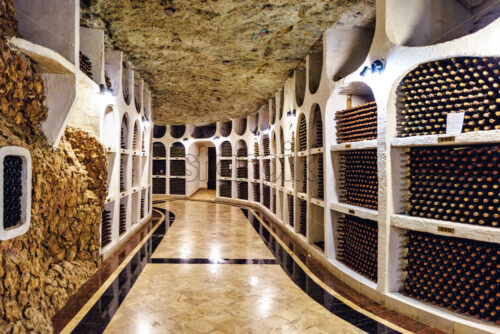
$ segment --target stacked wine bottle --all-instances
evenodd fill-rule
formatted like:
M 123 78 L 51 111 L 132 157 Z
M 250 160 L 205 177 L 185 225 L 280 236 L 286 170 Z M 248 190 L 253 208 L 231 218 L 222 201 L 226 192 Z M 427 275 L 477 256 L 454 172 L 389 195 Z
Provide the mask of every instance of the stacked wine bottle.
M 377 165 L 377 157 L 376 150 L 357 150 L 353 151 L 348 151 L 340 153 L 340 180 L 341 202 L 364 207 L 375 210 L 378 210 L 378 188 Z
M 226 141 L 221 144 L 221 156 L 224 157 L 231 157 L 232 155 L 232 150 L 231 143 L 228 141 Z
M 288 197 L 288 207 L 289 219 L 289 223 L 293 228 L 294 226 L 294 197 L 291 195 L 287 195 Z
M 337 141 L 339 143 L 351 142 L 376 139 L 377 137 L 377 106 L 375 102 L 372 102 L 350 108 L 341 111 L 337 111 L 335 116 Z
M 170 175 L 173 176 L 185 176 L 186 174 L 186 162 L 183 160 L 170 160 Z
M 107 71 L 105 74 L 105 83 L 106 87 L 108 90 L 112 90 L 112 84 L 110 78 L 107 74 Z
M 317 158 L 317 179 L 316 198 L 319 199 L 324 199 L 324 178 L 323 171 L 324 173 L 323 166 L 323 155 L 318 155 Z
M 145 138 L 145 133 L 146 132 L 142 131 L 141 140 L 142 153 L 146 153 Z
M 164 178 L 153 178 L 152 183 L 153 181 L 153 193 L 156 194 L 165 194 L 166 190 L 166 179 Z
M 280 177 L 281 181 L 281 185 L 282 187 L 284 186 L 285 176 L 285 162 L 284 158 L 281 158 L 279 159 L 280 163 L 281 173 Z
M 186 191 L 186 184 L 185 179 L 181 178 L 170 178 L 169 182 L 170 184 L 170 194 L 179 195 L 185 195 Z
M 80 69 L 82 72 L 90 78 L 92 79 L 92 65 L 90 59 L 80 51 L 79 53 Z
M 266 208 L 270 209 L 270 187 L 266 185 L 264 185 L 263 188 L 263 203 Z
M 127 149 L 127 145 L 126 130 L 126 124 L 122 124 L 121 129 L 121 140 L 120 145 L 121 149 Z
M 398 107 L 398 136 L 403 137 L 425 135 L 442 134 L 446 133 L 447 115 L 451 113 L 464 113 L 463 132 L 500 129 L 500 80 L 499 57 L 458 57 L 425 63 L 406 75 L 401 82 L 397 93 Z
M 176 145 L 175 144 L 171 146 L 170 151 L 170 157 L 180 158 L 184 158 L 185 156 L 185 149 L 183 145 L 182 144 Z
M 135 163 L 132 167 L 132 187 L 133 187 L 137 186 L 136 173 Z
M 265 181 L 271 182 L 270 181 L 270 160 L 268 159 L 264 159 L 263 161 L 263 165 L 264 171 Z
M 299 140 L 299 151 L 303 151 L 307 150 L 307 125 L 306 121 L 305 116 L 303 116 L 300 118 L 299 129 L 299 134 L 298 132 Z
M 406 238 L 406 244 L 405 275 L 403 293 L 411 297 L 443 307 L 453 311 L 500 324 L 500 308 L 498 301 L 500 297 L 499 273 L 500 244 L 453 238 L 408 230 Z
M 277 198 L 276 193 L 275 191 L 272 195 L 272 211 L 275 215 L 276 213 L 276 207 L 277 205 L 276 200 Z
M 254 143 L 254 156 L 257 157 L 260 155 L 259 146 L 257 141 L 255 142 Z
M 125 204 L 121 203 L 120 202 L 119 221 L 119 235 L 121 235 L 126 232 L 126 208 Z
M 145 199 L 143 198 L 141 198 L 140 215 L 141 220 L 143 217 L 144 219 L 145 213 Z
M 321 112 L 319 108 L 318 107 L 315 111 L 314 116 L 315 139 L 313 143 L 313 148 L 318 148 L 323 147 L 323 129 Z
M 220 160 L 220 169 L 221 177 L 232 177 L 232 172 L 231 168 L 232 162 L 231 160 Z
M 241 147 L 237 149 L 237 157 L 246 157 L 248 155 L 248 151 L 246 145 L 245 147 Z
M 307 171 L 308 173 L 307 162 L 307 158 L 305 157 L 301 157 L 297 159 L 299 159 L 299 163 L 302 164 L 302 168 L 301 183 L 298 183 L 302 185 L 301 186 L 298 190 L 303 193 L 307 193 L 307 184 L 308 178 Z
M 360 218 L 350 215 L 346 215 L 338 220 L 338 234 L 337 259 L 355 271 L 376 282 L 377 278 L 378 226 L 376 222 Z
M 264 135 L 263 140 L 263 144 L 264 156 L 269 156 L 270 154 L 270 150 L 269 137 L 266 135 Z
M 290 149 L 291 153 L 294 153 L 295 151 L 295 132 L 292 131 L 291 142 Z
M 237 178 L 248 178 L 248 169 L 246 165 L 246 161 L 245 160 L 245 165 L 241 166 L 241 165 L 237 167 Z
M 299 203 L 299 231 L 302 235 L 306 236 L 307 230 L 307 203 L 306 201 L 302 199 L 298 199 Z
M 410 148 L 406 165 L 408 169 L 407 176 L 409 178 L 408 203 L 406 214 L 419 217 L 436 219 L 468 224 L 498 227 L 500 223 L 500 179 L 499 175 L 500 167 L 500 144 L 491 144 L 489 145 L 475 145 L 460 147 L 445 146 L 437 147 Z
M 246 182 L 240 182 L 238 185 L 238 197 L 239 199 L 248 200 L 248 183 Z
M 102 214 L 101 229 L 101 246 L 103 247 L 110 243 L 111 241 L 111 229 L 112 225 L 111 216 L 111 211 L 107 210 L 104 210 Z
M 6 229 L 14 227 L 21 223 L 22 216 L 21 218 L 22 209 L 21 204 L 22 190 L 22 177 L 23 161 L 21 157 L 15 156 L 5 156 L 3 166 L 4 167 L 3 174 L 3 202 L 4 200 L 3 209 L 3 228 Z
M 122 192 L 126 190 L 125 169 L 125 165 L 127 161 L 127 157 L 126 156 L 122 156 L 120 160 L 120 192 Z
M 260 184 L 258 183 L 253 183 L 254 199 L 255 202 L 260 202 Z
M 220 196 L 223 197 L 231 198 L 231 188 L 232 186 L 231 181 L 221 181 L 220 184 Z
M 260 169 L 259 160 L 255 159 L 253 161 L 252 159 L 253 169 L 253 178 L 258 180 L 259 178 L 260 180 Z

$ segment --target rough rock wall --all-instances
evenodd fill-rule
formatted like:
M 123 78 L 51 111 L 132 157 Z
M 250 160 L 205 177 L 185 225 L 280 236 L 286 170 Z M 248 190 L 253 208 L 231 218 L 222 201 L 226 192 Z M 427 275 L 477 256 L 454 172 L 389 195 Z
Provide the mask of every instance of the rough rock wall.
M 141 1 L 119 0 L 80 1 L 82 12 L 82 24 L 91 27 L 104 29 L 107 35 L 107 47 L 120 49 L 150 87 L 154 97 L 154 119 L 159 124 L 180 124 L 223 120 L 248 114 L 257 111 L 275 93 L 282 87 L 291 71 L 303 63 L 304 58 L 326 29 L 335 24 L 338 29 L 354 27 L 373 27 L 375 15 L 375 0 L 334 0 L 328 1 L 306 0 L 273 1 L 231 0 L 159 0 Z
M 97 140 L 81 130 L 67 129 L 56 152 L 52 150 L 38 127 L 47 115 L 47 110 L 43 105 L 43 81 L 25 57 L 10 49 L 3 40 L 4 34 L 0 41 L 0 146 L 15 145 L 25 147 L 31 152 L 33 172 L 31 226 L 27 233 L 17 238 L 0 242 L 0 333 L 40 332 L 52 333 L 51 317 L 65 304 L 68 297 L 93 274 L 101 262 L 100 253 L 100 222 L 106 195 L 107 168 L 104 148 Z M 5 1 L 0 0 L 0 8 L 4 8 Z
M 14 5 L 14 0 L 0 0 L 0 36 L 13 36 L 17 34 L 18 26 L 17 20 L 15 19 L 15 15 L 16 11 Z

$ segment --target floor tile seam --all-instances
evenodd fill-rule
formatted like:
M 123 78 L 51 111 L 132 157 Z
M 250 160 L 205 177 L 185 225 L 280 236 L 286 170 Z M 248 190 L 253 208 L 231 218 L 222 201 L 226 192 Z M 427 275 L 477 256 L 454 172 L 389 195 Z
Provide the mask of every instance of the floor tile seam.
M 67 324 L 60 332 L 62 334 L 70 333 L 76 328 L 93 306 L 101 297 L 132 259 L 161 224 L 161 223 L 167 219 L 165 214 L 161 212 L 161 217 L 156 225 L 151 230 L 139 243 L 120 264 L 116 267 L 112 274 L 108 277 L 100 287 L 83 306 L 71 320 Z

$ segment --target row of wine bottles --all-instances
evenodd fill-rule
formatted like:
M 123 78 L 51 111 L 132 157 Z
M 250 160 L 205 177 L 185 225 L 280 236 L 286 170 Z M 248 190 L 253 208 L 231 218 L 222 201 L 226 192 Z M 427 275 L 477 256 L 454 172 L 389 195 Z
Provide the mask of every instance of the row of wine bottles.
M 186 182 L 184 178 L 171 178 L 169 179 L 170 187 L 170 194 L 179 195 L 185 195 L 186 193 Z
M 119 219 L 119 235 L 121 235 L 126 232 L 126 223 L 127 219 L 126 212 L 126 208 L 125 204 L 121 203 L 120 202 Z
M 170 160 L 170 175 L 175 176 L 185 176 L 186 174 L 186 164 L 185 160 Z
M 260 167 L 259 160 L 255 159 L 253 161 L 252 159 L 253 171 L 253 178 L 258 180 L 259 178 L 260 180 Z
M 238 197 L 239 199 L 248 200 L 248 183 L 246 182 L 240 182 L 238 185 Z
M 164 178 L 153 178 L 152 180 L 153 194 L 165 194 L 166 190 L 166 179 Z
M 500 225 L 500 180 L 499 176 L 500 166 L 500 145 L 495 144 L 487 145 L 474 145 L 459 147 L 454 146 L 410 148 L 405 165 L 408 169 L 406 176 L 409 180 L 407 214 L 413 216 L 451 221 L 459 223 L 473 224 L 496 227 Z
M 237 149 L 237 157 L 247 157 L 248 155 L 248 151 L 246 145 L 245 147 L 241 147 Z
M 79 54 L 80 70 L 86 75 L 90 78 L 92 79 L 92 64 L 89 58 L 80 51 Z
M 269 159 L 265 159 L 264 161 L 263 159 L 263 163 L 264 173 L 265 181 L 270 182 L 271 180 L 270 160 Z
M 350 215 L 346 215 L 338 220 L 338 234 L 337 259 L 359 273 L 373 281 L 377 282 L 378 227 L 376 222 Z
M 270 156 L 270 148 L 269 137 L 268 135 L 264 135 L 263 138 L 263 144 L 264 156 Z
M 104 210 L 102 214 L 101 231 L 101 246 L 103 247 L 110 243 L 111 241 L 111 229 L 112 225 L 111 216 L 111 212 L 108 210 Z
M 170 157 L 175 158 L 184 158 L 185 156 L 185 149 L 183 145 L 181 143 L 181 146 L 176 146 L 172 145 L 170 148 Z
M 232 161 L 230 160 L 220 160 L 220 175 L 223 177 L 232 177 L 232 171 L 231 167 L 232 165 Z
M 307 203 L 306 201 L 302 199 L 298 199 L 299 203 L 299 223 L 299 233 L 306 237 L 307 234 Z
M 248 170 L 247 166 L 238 166 L 237 169 L 237 178 L 248 178 Z
M 232 147 L 230 142 L 229 141 L 225 141 L 220 145 L 221 151 L 221 156 L 224 157 L 231 157 L 232 155 Z
M 258 183 L 253 183 L 253 198 L 255 202 L 260 202 L 260 184 Z
M 499 91 L 500 83 L 499 57 L 459 57 L 424 63 L 404 77 L 399 87 L 397 95 L 399 113 L 398 114 L 398 136 L 403 137 L 446 133 L 446 127 L 448 114 L 455 113 L 464 113 L 463 132 L 500 129 L 500 95 Z
M 266 185 L 263 185 L 263 203 L 266 208 L 270 209 L 270 187 Z
M 377 138 L 377 107 L 376 102 L 371 102 L 360 105 L 340 111 L 337 111 L 335 115 L 336 127 L 336 134 L 338 143 L 352 142 L 364 140 L 371 140 Z
M 498 301 L 500 297 L 499 272 L 500 244 L 490 243 L 458 238 L 449 237 L 414 231 L 408 231 L 405 240 L 406 245 L 404 267 L 405 273 L 403 293 L 411 297 L 443 307 L 453 311 L 500 324 L 500 308 Z
M 378 210 L 378 187 L 377 164 L 377 155 L 376 150 L 355 150 L 340 153 L 339 163 L 340 163 L 340 183 L 341 202 L 364 207 L 375 210 Z
M 232 185 L 231 181 L 220 181 L 219 185 L 220 185 L 219 193 L 221 197 L 224 197 L 231 198 L 232 194 L 232 188 L 231 190 Z
M 23 191 L 22 179 L 23 161 L 21 157 L 15 156 L 5 156 L 3 164 L 4 169 L 3 172 L 3 217 L 3 228 L 6 229 L 14 227 L 21 223 L 21 215 L 22 211 L 21 204 L 21 199 Z
M 298 135 L 299 141 L 299 151 L 305 151 L 307 148 L 307 125 L 306 120 L 304 115 L 303 114 L 299 121 L 299 131 Z
M 289 223 L 293 228 L 294 226 L 294 197 L 291 195 L 287 195 L 288 199 L 288 207 L 289 219 Z

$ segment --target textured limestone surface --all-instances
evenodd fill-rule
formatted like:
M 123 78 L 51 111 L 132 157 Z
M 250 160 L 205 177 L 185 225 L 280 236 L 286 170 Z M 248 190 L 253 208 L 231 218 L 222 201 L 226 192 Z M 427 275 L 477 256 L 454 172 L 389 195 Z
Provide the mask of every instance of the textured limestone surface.
M 375 14 L 375 0 L 345 0 L 321 1 L 305 0 L 297 1 L 203 0 L 184 1 L 171 0 L 132 1 L 128 0 L 91 0 L 82 2 L 82 25 L 106 30 L 108 48 L 117 48 L 123 51 L 129 67 L 133 65 L 152 90 L 155 122 L 177 124 L 216 121 L 244 115 L 257 111 L 276 92 L 281 88 L 291 71 L 299 65 L 310 50 L 320 40 L 322 32 L 335 23 L 338 28 L 357 26 L 363 27 L 372 26 Z
M 4 41 L 0 40 L 1 65 L 4 69 L 0 75 L 0 146 L 14 145 L 24 147 L 30 151 L 32 159 L 32 204 L 30 229 L 23 236 L 0 242 L 0 333 L 52 332 L 51 318 L 65 303 L 67 299 L 96 269 L 101 264 L 100 249 L 100 221 L 107 192 L 106 187 L 107 171 L 104 147 L 95 139 L 82 130 L 67 129 L 56 152 L 52 150 L 40 130 L 40 124 L 47 116 L 47 110 L 43 105 L 43 82 L 30 63 L 24 56 L 9 48 Z

